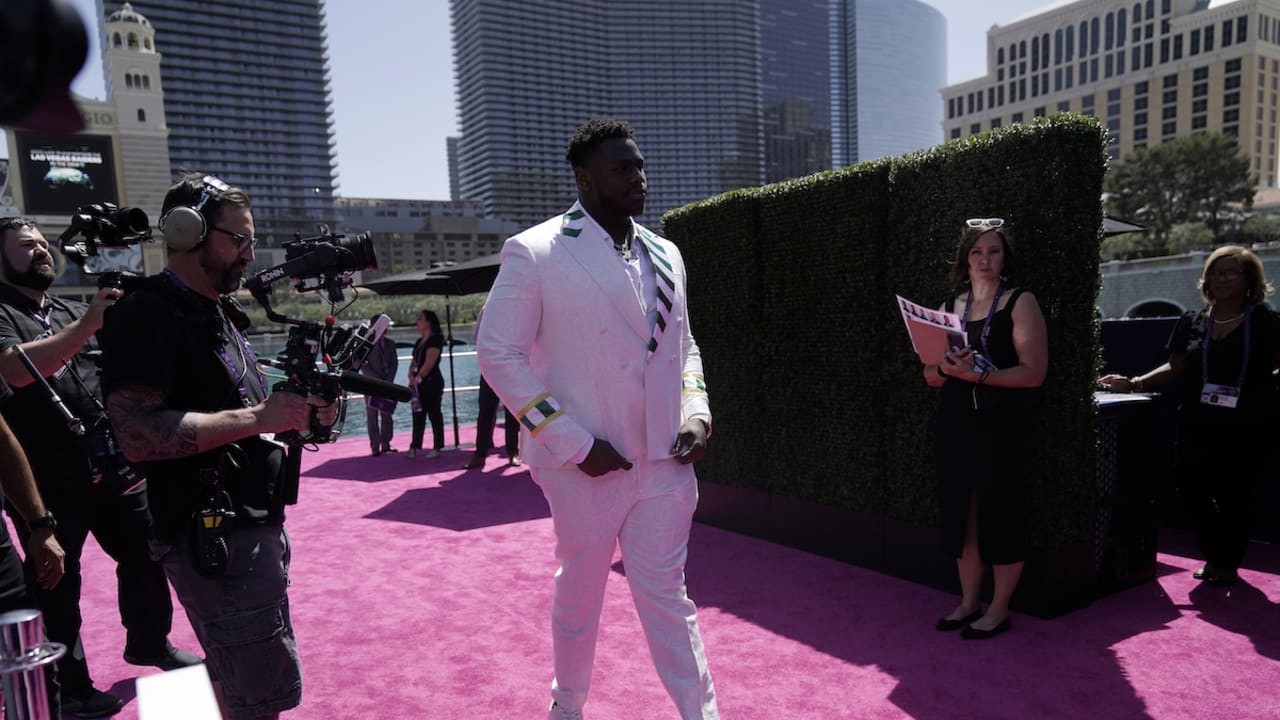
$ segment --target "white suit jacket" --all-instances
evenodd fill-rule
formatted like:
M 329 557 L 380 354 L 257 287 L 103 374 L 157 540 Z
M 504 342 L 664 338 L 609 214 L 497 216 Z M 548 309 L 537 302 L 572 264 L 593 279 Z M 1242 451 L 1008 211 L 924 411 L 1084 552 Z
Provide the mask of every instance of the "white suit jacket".
M 593 438 L 605 439 L 626 459 L 667 459 L 683 420 L 695 417 L 711 421 L 700 355 L 687 318 L 685 268 L 677 246 L 636 224 L 636 235 L 648 250 L 658 282 L 658 323 L 650 329 L 639 297 L 603 232 L 576 202 L 569 211 L 508 239 L 503 247 L 500 270 L 483 310 L 484 318 L 476 343 L 481 374 L 522 424 L 522 455 L 532 467 L 564 467 Z

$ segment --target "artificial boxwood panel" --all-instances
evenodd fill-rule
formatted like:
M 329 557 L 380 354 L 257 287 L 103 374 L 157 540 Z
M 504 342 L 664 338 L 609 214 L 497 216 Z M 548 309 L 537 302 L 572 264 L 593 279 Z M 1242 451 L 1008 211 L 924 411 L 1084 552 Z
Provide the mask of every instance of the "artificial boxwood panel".
M 1039 455 L 1026 480 L 1035 486 L 1032 512 L 1036 543 L 1047 547 L 1085 540 L 1091 530 L 1095 469 L 1095 417 L 1091 384 L 1099 363 L 1094 305 L 1097 296 L 1102 177 L 1105 171 L 1103 132 L 1093 118 L 1063 113 L 1031 124 L 1020 124 L 900 158 L 881 160 L 712 199 L 676 210 L 665 218 L 664 229 L 691 261 L 693 318 L 711 383 L 717 438 L 702 476 L 713 482 L 764 489 L 774 493 L 925 524 L 936 524 L 931 416 L 937 396 L 924 383 L 892 294 L 936 306 L 950 294 L 946 278 L 965 217 L 1005 217 L 1014 248 L 1045 314 L 1049 330 L 1050 370 L 1038 404 Z
M 770 347 L 764 390 L 774 399 L 767 432 L 758 438 L 766 449 L 772 491 L 797 498 L 878 513 L 879 461 L 883 436 L 878 432 L 865 432 L 867 408 L 880 406 L 884 385 L 877 371 L 882 350 L 872 342 L 858 342 L 862 331 L 877 314 L 876 304 L 884 298 L 883 274 L 876 268 L 883 260 L 882 250 L 868 232 L 887 201 L 888 162 L 859 166 L 766 187 L 759 192 L 765 308 L 763 317 Z
M 700 348 L 712 406 L 715 451 L 697 466 L 700 478 L 724 485 L 769 489 L 769 474 L 763 471 L 766 456 L 760 440 L 764 423 L 771 413 L 771 398 L 767 393 L 767 360 L 761 356 L 770 345 L 759 320 L 764 316 L 758 218 L 759 206 L 751 190 L 737 190 L 670 213 L 664 221 L 664 233 L 679 227 L 681 252 L 687 268 L 689 310 L 692 330 Z

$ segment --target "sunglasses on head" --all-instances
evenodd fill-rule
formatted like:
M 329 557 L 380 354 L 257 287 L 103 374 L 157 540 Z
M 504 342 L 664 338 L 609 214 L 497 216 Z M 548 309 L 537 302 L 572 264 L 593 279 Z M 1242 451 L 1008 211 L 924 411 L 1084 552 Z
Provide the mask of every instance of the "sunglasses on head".
M 1002 227 L 1005 222 L 1003 218 L 970 218 L 965 221 L 966 225 L 971 228 L 986 228 L 993 229 Z

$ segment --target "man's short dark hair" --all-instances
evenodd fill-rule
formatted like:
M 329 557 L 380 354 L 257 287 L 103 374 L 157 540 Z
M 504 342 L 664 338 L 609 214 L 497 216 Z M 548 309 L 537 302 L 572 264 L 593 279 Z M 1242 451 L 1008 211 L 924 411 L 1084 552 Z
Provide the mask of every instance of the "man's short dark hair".
M 572 167 L 582 167 L 598 145 L 605 141 L 613 139 L 634 140 L 634 129 L 624 121 L 608 118 L 596 118 L 588 121 L 577 129 L 569 141 L 566 152 L 566 158 Z
M 195 207 L 199 202 L 203 193 L 210 192 L 210 198 L 200 210 L 200 214 L 205 218 L 206 226 L 216 223 L 224 207 L 252 208 L 250 198 L 241 188 L 230 186 L 226 191 L 216 191 L 206 185 L 204 179 L 209 173 L 192 172 L 187 174 L 170 187 L 165 196 L 162 207 L 162 217 L 172 208 L 180 206 Z
M 26 228 L 36 228 L 37 224 L 33 220 L 19 216 L 11 216 L 7 217 L 0 217 L 0 241 L 11 231 Z

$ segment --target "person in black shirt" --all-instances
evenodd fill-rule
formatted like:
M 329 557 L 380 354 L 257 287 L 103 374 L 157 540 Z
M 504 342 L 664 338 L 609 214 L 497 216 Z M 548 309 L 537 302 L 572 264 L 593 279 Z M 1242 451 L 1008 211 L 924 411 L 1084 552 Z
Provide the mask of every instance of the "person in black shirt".
M 1259 256 L 1244 248 L 1230 245 L 1217 248 L 1206 260 L 1199 285 L 1206 307 L 1185 313 L 1174 328 L 1168 346 L 1170 360 L 1149 372 L 1130 378 L 1111 374 L 1098 379 L 1104 389 L 1132 393 L 1172 384 L 1178 394 L 1177 478 L 1179 487 L 1187 493 L 1197 525 L 1197 538 L 1207 563 L 1193 574 L 1208 585 L 1231 585 L 1238 581 L 1238 570 L 1248 545 L 1251 496 L 1258 482 L 1270 479 L 1274 461 L 1272 434 L 1280 412 L 1280 401 L 1273 372 L 1280 367 L 1280 320 L 1263 302 L 1272 291 Z
M 124 657 L 129 663 L 171 669 L 200 663 L 200 658 L 167 642 L 173 613 L 169 589 L 160 566 L 149 556 L 145 485 L 112 449 L 105 409 L 99 398 L 98 370 L 88 354 L 96 349 L 94 334 L 101 325 L 103 310 L 121 294 L 115 288 L 100 290 L 88 305 L 47 295 L 55 274 L 47 241 L 30 219 L 0 217 L 0 258 L 4 262 L 0 284 L 0 374 L 16 392 L 2 412 L 27 453 L 44 500 L 56 519 L 56 536 L 67 551 L 66 576 L 60 584 L 36 592 L 51 640 L 67 645 L 68 653 L 58 661 L 65 713 L 82 717 L 103 717 L 119 711 L 124 701 L 94 688 L 80 639 L 81 552 L 90 532 L 118 566 L 120 615 L 127 632 Z M 73 431 L 44 386 L 33 377 L 19 357 L 21 349 L 83 428 L 83 435 Z M 23 524 L 17 523 L 20 537 L 26 534 Z
M 426 422 L 430 420 L 433 433 L 433 448 L 424 456 L 428 458 L 438 457 L 444 446 L 444 424 L 441 406 L 444 387 L 444 381 L 440 366 L 441 353 L 445 342 L 437 313 L 424 309 L 419 315 L 416 322 L 420 335 L 413 349 L 409 380 L 409 384 L 413 391 L 412 429 L 411 442 L 407 457 L 414 458 L 423 447 Z
M 54 535 L 54 524 L 48 520 L 53 517 L 44 506 L 28 461 L 18 440 L 5 420 L 0 415 L 0 487 L 3 491 L 2 498 L 16 510 L 28 530 L 27 556 L 32 561 L 26 565 L 37 585 L 42 588 L 52 588 L 58 585 L 64 574 L 65 554 Z M 14 548 L 5 524 L 0 521 L 0 612 L 38 608 L 37 600 L 24 576 L 24 566 Z M 45 671 L 51 720 L 61 718 L 60 695 L 56 665 Z M 14 393 L 0 376 L 0 408 L 6 406 Z
M 206 663 L 229 720 L 271 718 L 301 703 L 301 671 L 288 603 L 289 540 L 283 526 L 286 489 L 298 479 L 285 464 L 283 447 L 262 434 L 311 431 L 313 411 L 320 424 L 333 425 L 338 404 L 286 391 L 269 393 L 251 347 L 233 318 L 240 314 L 228 295 L 239 288 L 246 267 L 254 260 L 255 228 L 248 195 L 214 177 L 192 174 L 179 181 L 166 193 L 160 225 L 170 252 L 165 272 L 141 280 L 107 312 L 102 333 L 102 381 L 113 426 L 126 458 L 139 464 L 148 479 L 147 492 L 153 519 L 153 553 L 159 558 L 207 655 Z

